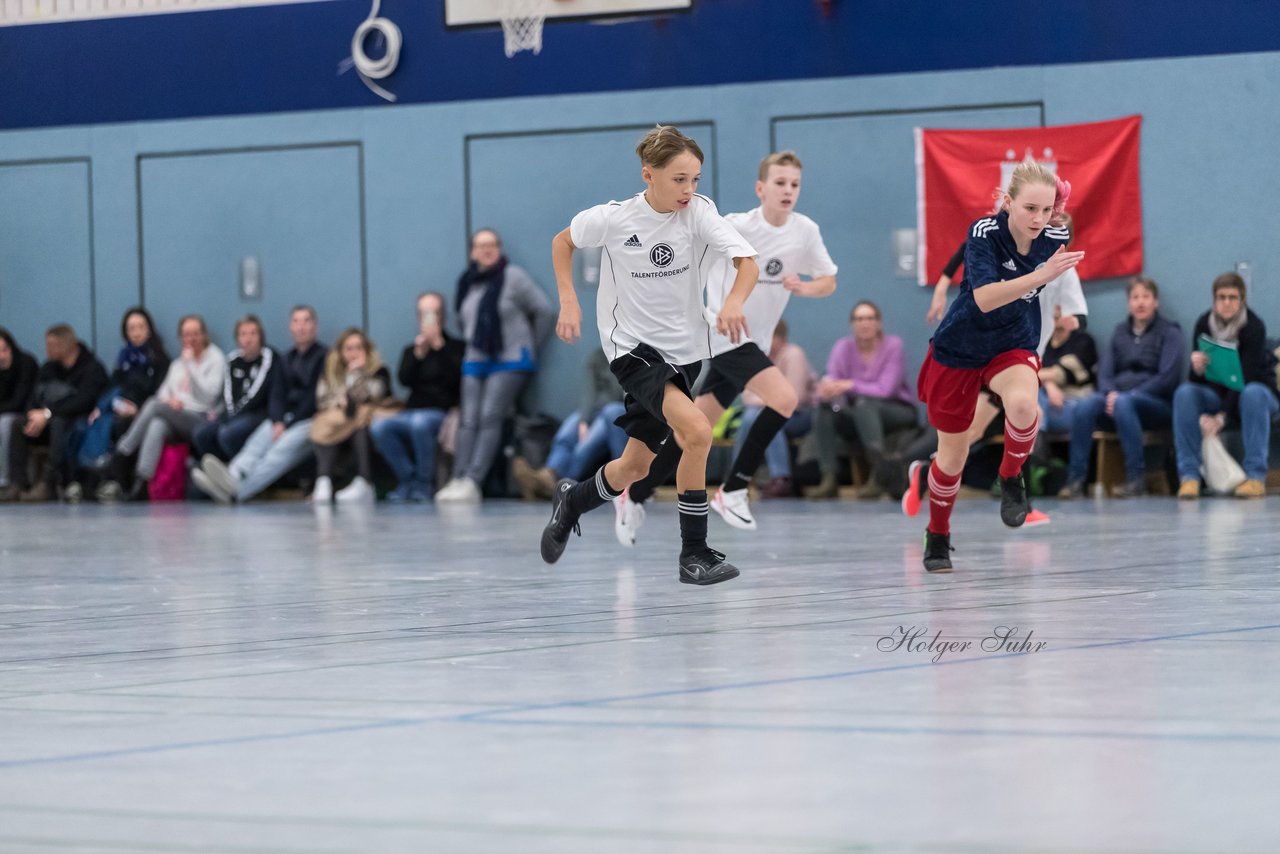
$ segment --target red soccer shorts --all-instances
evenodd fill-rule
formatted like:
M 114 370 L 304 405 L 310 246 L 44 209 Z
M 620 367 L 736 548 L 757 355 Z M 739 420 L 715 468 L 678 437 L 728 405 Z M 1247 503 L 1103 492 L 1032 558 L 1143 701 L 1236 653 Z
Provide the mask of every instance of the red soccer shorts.
M 1040 360 L 1034 352 L 1020 349 L 1001 353 L 985 366 L 977 369 L 965 369 L 948 367 L 934 361 L 931 347 L 920 371 L 917 384 L 919 399 L 926 404 L 928 422 L 943 433 L 965 433 L 973 421 L 979 395 L 990 380 L 1004 370 L 1015 365 L 1027 365 L 1038 373 L 1041 365 Z

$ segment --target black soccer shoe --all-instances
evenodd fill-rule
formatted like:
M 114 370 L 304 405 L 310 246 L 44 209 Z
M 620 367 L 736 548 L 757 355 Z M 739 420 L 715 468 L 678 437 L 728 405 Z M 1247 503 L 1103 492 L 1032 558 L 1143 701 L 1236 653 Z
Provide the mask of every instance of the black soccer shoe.
M 568 492 L 577 482 L 566 478 L 559 481 L 552 499 L 553 510 L 550 520 L 544 529 L 541 539 L 541 556 L 546 563 L 553 564 L 560 558 L 566 546 L 570 532 L 581 534 L 578 517 L 571 512 L 568 503 Z
M 1000 478 L 1001 490 L 1001 499 L 1000 514 L 1003 523 L 1007 526 L 1016 528 L 1022 526 L 1030 509 L 1029 495 L 1023 475 L 1019 474 L 1006 478 Z
M 708 547 L 701 551 L 689 556 L 681 555 L 679 562 L 679 578 L 682 583 L 704 586 L 718 583 L 735 578 L 741 573 L 735 566 L 727 562 L 724 554 Z
M 949 534 L 939 534 L 931 532 L 926 529 L 924 540 L 924 553 L 923 564 L 926 571 L 933 573 L 949 573 L 953 570 L 949 553 L 955 550 L 950 546 Z

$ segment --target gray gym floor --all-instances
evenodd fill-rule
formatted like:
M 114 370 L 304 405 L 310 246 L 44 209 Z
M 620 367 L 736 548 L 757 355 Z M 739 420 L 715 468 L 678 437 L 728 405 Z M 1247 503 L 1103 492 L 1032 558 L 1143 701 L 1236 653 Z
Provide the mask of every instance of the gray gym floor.
M 734 532 L 713 516 L 710 539 L 744 570 L 739 580 L 703 589 L 676 582 L 674 503 L 656 507 L 634 551 L 614 543 L 610 507 L 589 516 L 558 566 L 543 566 L 536 549 L 547 508 L 506 502 L 461 508 L 338 508 L 317 513 L 305 505 L 0 508 L 0 850 L 166 851 L 835 852 L 1280 851 L 1280 547 L 1271 529 L 1277 500 L 1043 502 L 1052 524 L 1011 532 L 1000 526 L 994 501 L 957 504 L 953 576 L 928 576 L 919 568 L 922 520 L 905 520 L 891 503 L 759 502 L 760 532 Z

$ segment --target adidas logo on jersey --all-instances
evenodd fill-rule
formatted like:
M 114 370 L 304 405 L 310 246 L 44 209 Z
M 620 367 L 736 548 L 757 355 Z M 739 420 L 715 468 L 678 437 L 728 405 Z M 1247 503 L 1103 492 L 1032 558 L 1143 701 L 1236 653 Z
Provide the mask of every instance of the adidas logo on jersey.
M 638 236 L 634 234 L 623 244 L 624 248 L 642 248 L 642 245 L 638 238 Z
M 1015 262 L 1011 259 L 1005 261 L 1002 265 L 1005 269 L 1016 272 L 1017 268 Z

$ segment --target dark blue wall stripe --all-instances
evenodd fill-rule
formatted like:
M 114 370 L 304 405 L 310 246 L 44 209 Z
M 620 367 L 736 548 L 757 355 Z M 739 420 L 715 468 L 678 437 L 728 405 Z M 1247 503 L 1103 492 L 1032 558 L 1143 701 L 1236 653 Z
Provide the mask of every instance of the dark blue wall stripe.
M 1271 0 L 1167 0 L 1153 19 L 1148 5 L 1099 0 L 1011 4 L 1004 0 L 970 0 L 960 3 L 901 0 L 892 4 L 832 0 L 826 16 L 816 0 L 695 0 L 694 11 L 660 20 L 604 26 L 575 22 L 548 23 L 543 54 L 504 58 L 497 28 L 445 30 L 441 0 L 385 0 L 381 13 L 399 25 L 405 37 L 400 67 L 384 84 L 406 103 L 920 71 L 1280 50 L 1280 16 Z M 0 129 L 351 107 L 382 103 L 350 72 L 337 77 L 337 64 L 348 55 L 351 34 L 370 9 L 366 0 L 336 0 L 320 3 L 0 28 Z

